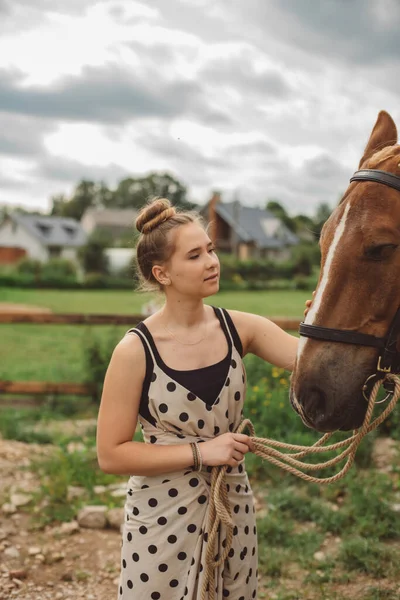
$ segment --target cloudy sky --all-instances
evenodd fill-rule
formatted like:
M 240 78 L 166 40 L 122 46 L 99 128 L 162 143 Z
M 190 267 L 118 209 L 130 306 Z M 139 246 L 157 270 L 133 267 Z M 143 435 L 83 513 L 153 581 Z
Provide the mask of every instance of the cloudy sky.
M 190 199 L 203 205 L 213 189 L 221 190 L 226 201 L 235 195 L 248 205 L 264 205 L 268 197 L 280 200 L 292 214 L 312 213 L 321 201 L 334 205 L 356 167 L 379 110 L 386 109 L 400 125 L 400 0 L 158 0 L 143 2 L 127 0 L 0 0 L 0 204 L 17 205 L 48 211 L 52 194 L 69 193 L 80 179 L 104 180 L 110 187 L 127 175 L 143 175 L 152 170 L 168 170 L 188 186 Z

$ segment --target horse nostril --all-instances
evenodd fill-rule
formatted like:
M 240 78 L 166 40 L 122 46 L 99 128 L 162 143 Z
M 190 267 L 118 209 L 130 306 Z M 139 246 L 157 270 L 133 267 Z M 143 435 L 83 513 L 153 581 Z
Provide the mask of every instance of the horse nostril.
M 327 397 L 323 390 L 316 386 L 312 386 L 303 390 L 298 398 L 299 402 L 301 405 L 307 418 L 316 424 L 325 421 L 327 417 Z

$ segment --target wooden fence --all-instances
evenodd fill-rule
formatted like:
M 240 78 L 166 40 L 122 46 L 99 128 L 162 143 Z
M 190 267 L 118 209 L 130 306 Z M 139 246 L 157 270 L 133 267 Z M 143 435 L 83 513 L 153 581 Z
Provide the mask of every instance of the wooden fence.
M 0 314 L 0 324 L 47 324 L 92 325 L 126 325 L 133 326 L 144 319 L 143 315 L 82 314 L 76 313 L 38 313 L 6 312 Z M 0 395 L 21 395 L 30 396 L 63 395 L 92 396 L 94 392 L 94 385 L 69 382 L 62 382 L 58 383 L 37 381 L 12 381 L 0 379 Z M 297 330 L 300 323 L 299 319 L 276 317 L 267 317 L 285 330 Z M 19 405 L 39 405 L 39 402 L 20 399 Z M 0 399 L 0 405 L 5 403 Z

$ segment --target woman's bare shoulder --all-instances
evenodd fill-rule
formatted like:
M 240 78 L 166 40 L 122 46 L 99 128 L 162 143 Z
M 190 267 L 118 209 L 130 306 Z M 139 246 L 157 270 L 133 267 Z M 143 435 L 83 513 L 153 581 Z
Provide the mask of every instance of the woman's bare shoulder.
M 129 360 L 140 360 L 145 358 L 143 344 L 138 334 L 137 334 L 132 331 L 126 333 L 122 339 L 118 342 L 114 349 L 113 354 L 113 358 L 120 361 Z

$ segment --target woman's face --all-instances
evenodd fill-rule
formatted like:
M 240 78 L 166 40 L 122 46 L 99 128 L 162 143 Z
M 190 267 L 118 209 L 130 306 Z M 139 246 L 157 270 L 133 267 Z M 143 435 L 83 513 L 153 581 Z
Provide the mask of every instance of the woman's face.
M 175 251 L 165 266 L 164 270 L 170 281 L 170 287 L 184 295 L 204 298 L 216 293 L 219 288 L 220 267 L 218 258 L 214 251 L 214 245 L 205 231 L 199 223 L 189 223 L 178 227 L 174 234 Z

